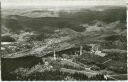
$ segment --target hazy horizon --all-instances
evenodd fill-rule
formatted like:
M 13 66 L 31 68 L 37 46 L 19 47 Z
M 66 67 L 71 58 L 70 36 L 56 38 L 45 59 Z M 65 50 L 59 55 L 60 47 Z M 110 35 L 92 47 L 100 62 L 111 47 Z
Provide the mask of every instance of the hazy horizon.
M 124 2 L 121 0 L 116 1 L 114 0 L 106 0 L 108 1 L 104 0 L 100 1 L 102 0 L 92 0 L 94 1 L 86 0 L 74 0 L 76 1 L 68 0 L 69 1 L 65 0 L 46 0 L 48 1 L 42 0 L 21 0 L 23 1 L 19 0 L 2 0 L 1 2 L 2 8 L 8 9 L 9 8 L 16 8 L 21 7 L 19 8 L 32 7 L 36 7 L 34 8 L 38 7 L 42 8 L 40 7 L 53 8 L 57 8 L 59 9 L 68 7 L 68 8 L 72 7 L 76 8 L 74 7 L 83 7 L 87 8 L 85 7 L 100 6 L 107 6 L 105 5 L 110 6 L 124 6 L 126 5 L 125 2 Z

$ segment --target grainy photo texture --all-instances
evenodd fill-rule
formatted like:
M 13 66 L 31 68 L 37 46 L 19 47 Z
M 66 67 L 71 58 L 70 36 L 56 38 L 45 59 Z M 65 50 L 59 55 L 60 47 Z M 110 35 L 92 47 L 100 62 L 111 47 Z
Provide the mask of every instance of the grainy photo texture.
M 33 0 L 3 0 L 1 4 L 1 48 L 1 80 L 6 81 L 81 81 L 104 80 L 102 81 L 109 80 L 127 80 L 127 32 L 126 11 L 126 7 L 125 3 L 121 0 L 77 0 Z

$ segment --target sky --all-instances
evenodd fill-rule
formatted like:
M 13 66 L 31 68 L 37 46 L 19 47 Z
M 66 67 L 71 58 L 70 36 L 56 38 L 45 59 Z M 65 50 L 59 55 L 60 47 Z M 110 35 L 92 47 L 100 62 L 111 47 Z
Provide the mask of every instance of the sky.
M 69 6 L 90 6 L 105 5 L 117 5 L 115 6 L 120 5 L 125 5 L 125 2 L 122 0 L 1 0 L 1 4 L 3 8 L 10 7 L 25 6 L 44 6 L 59 7 L 63 7 L 66 6 L 64 7 Z

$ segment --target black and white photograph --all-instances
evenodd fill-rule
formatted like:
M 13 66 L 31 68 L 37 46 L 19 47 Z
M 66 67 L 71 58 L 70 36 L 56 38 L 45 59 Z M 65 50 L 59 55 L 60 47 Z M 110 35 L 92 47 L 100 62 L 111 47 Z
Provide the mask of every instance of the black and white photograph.
M 126 2 L 122 0 L 2 0 L 1 3 L 1 38 L 1 60 L 0 58 L 1 65 L 0 70 L 1 68 L 1 80 L 4 81 L 121 81 L 126 81 L 127 79 L 127 18 L 127 9 Z

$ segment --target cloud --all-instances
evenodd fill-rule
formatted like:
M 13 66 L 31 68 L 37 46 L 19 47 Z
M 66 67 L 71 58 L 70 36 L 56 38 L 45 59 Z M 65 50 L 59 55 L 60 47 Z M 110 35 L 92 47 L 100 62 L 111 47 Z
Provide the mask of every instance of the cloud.
M 2 3 L 2 7 L 9 7 L 24 6 L 50 6 L 57 7 L 72 6 L 90 6 L 105 5 L 126 5 L 124 4 L 126 3 L 121 0 L 2 0 L 1 3 Z

